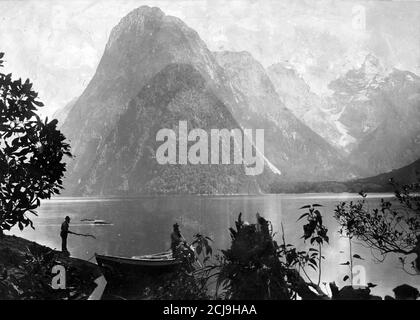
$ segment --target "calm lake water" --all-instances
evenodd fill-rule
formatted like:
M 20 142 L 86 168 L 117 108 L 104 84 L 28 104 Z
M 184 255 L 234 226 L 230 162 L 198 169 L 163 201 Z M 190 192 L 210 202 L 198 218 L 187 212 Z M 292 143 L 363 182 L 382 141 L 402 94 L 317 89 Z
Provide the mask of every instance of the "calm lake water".
M 57 198 L 43 202 L 38 211 L 40 217 L 34 217 L 35 231 L 28 228 L 22 232 L 14 230 L 14 234 L 57 249 L 61 249 L 61 241 L 59 236 L 61 223 L 66 215 L 71 216 L 70 230 L 80 233 L 87 233 L 95 235 L 97 239 L 69 235 L 68 246 L 72 256 L 84 259 L 91 259 L 95 252 L 109 255 L 130 256 L 153 253 L 167 250 L 170 246 L 170 235 L 173 223 L 178 222 L 185 238 L 190 241 L 193 235 L 198 232 L 209 236 L 214 239 L 213 248 L 217 250 L 227 248 L 230 242 L 228 227 L 232 226 L 241 211 L 245 220 L 255 223 L 255 213 L 259 212 L 262 216 L 271 221 L 279 239 L 282 222 L 284 226 L 286 242 L 294 244 L 299 248 L 308 248 L 301 238 L 303 221 L 295 222 L 302 212 L 299 207 L 307 204 L 318 203 L 324 206 L 321 211 L 325 222 L 329 229 L 330 245 L 326 245 L 323 250 L 324 257 L 322 282 L 335 281 L 340 287 L 346 284 L 342 280 L 348 272 L 348 267 L 339 264 L 348 261 L 348 240 L 338 234 L 339 227 L 333 217 L 334 208 L 341 201 L 357 200 L 360 196 L 353 194 L 301 194 L 295 195 L 230 196 L 179 196 L 131 198 L 127 199 L 103 198 Z M 353 252 L 362 256 L 366 260 L 355 260 L 355 264 L 363 266 L 366 271 L 366 280 L 379 285 L 371 291 L 378 295 L 392 294 L 392 288 L 403 283 L 420 286 L 420 277 L 407 275 L 401 268 L 396 256 L 389 255 L 383 263 L 378 263 L 373 260 L 370 250 L 354 243 Z M 384 197 L 390 198 L 391 194 L 371 194 L 368 198 L 370 207 L 374 207 Z M 109 221 L 112 225 L 90 225 L 80 219 L 100 219 Z

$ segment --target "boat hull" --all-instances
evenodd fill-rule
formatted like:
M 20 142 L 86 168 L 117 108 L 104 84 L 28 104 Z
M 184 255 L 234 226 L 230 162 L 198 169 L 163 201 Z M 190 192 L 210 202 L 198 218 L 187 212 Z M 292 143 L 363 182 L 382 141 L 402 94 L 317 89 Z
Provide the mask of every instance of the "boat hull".
M 162 275 L 170 273 L 176 270 L 180 266 L 180 261 L 159 254 L 150 256 L 146 256 L 147 258 L 138 257 L 134 258 L 99 255 L 95 255 L 97 263 L 100 267 L 107 281 L 111 285 L 121 286 L 127 284 L 139 286 L 139 285 L 146 286 L 156 282 Z

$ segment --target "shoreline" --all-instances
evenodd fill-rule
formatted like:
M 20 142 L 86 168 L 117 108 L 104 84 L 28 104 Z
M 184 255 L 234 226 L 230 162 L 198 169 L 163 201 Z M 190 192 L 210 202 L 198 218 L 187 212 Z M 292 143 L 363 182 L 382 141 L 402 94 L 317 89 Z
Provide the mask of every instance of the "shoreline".
M 61 252 L 35 242 L 13 235 L 5 235 L 0 236 L 0 300 L 13 300 L 18 299 L 41 300 L 87 300 L 96 287 L 95 280 L 103 275 L 98 265 L 82 259 L 64 256 Z M 65 277 L 59 279 L 55 277 L 61 272 L 54 272 L 54 267 L 61 270 L 65 273 Z M 54 289 L 56 282 L 60 283 L 59 288 Z
M 85 202 L 108 201 L 135 200 L 142 199 L 165 198 L 171 197 L 176 198 L 188 197 L 195 198 L 237 198 L 250 197 L 254 198 L 269 197 L 280 197 L 286 199 L 329 199 L 352 198 L 358 198 L 361 196 L 357 193 L 349 192 L 310 192 L 306 193 L 274 193 L 252 194 L 168 194 L 144 195 L 122 196 L 117 196 L 113 195 L 107 196 L 106 195 L 100 196 L 74 196 L 52 197 L 49 199 L 41 200 L 41 202 L 47 202 L 51 203 L 58 202 Z M 367 197 L 372 199 L 379 198 L 391 198 L 396 195 L 392 192 L 372 192 L 367 194 Z

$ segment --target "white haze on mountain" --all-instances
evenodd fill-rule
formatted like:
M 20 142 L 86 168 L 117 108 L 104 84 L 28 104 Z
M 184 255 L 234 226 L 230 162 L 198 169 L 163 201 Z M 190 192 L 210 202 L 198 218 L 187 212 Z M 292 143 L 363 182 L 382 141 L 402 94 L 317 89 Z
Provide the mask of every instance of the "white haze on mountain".
M 142 5 L 157 6 L 167 14 L 177 16 L 198 32 L 211 50 L 248 51 L 266 67 L 274 63 L 282 62 L 293 67 L 305 80 L 314 92 L 321 95 L 328 95 L 327 83 L 353 68 L 360 66 L 369 52 L 379 58 L 386 68 L 394 67 L 420 74 L 420 2 L 376 1 L 258 1 L 254 0 L 226 1 L 219 0 L 173 1 L 96 0 L 86 1 L 0 1 L 0 50 L 6 53 L 6 70 L 24 78 L 29 77 L 35 84 L 35 88 L 46 105 L 44 114 L 51 114 L 82 93 L 95 71 L 111 29 L 126 14 L 133 9 Z M 366 12 L 366 28 L 361 24 L 355 24 L 355 8 Z

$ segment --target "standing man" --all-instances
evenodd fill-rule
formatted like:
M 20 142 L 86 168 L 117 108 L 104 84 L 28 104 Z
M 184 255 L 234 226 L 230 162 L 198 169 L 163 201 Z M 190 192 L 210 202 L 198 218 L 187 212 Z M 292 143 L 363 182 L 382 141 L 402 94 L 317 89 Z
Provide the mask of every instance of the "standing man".
M 181 233 L 180 232 L 178 223 L 175 223 L 173 226 L 173 231 L 171 235 L 171 247 L 173 255 L 174 256 L 178 255 L 179 251 L 180 251 L 180 247 L 178 247 L 182 244 L 185 244 L 186 242 Z
M 66 255 L 70 255 L 69 251 L 67 249 L 67 237 L 69 233 L 73 233 L 69 230 L 70 217 L 68 216 L 66 216 L 64 221 L 61 226 L 61 230 L 60 234 L 62 241 L 62 252 L 68 254 Z

